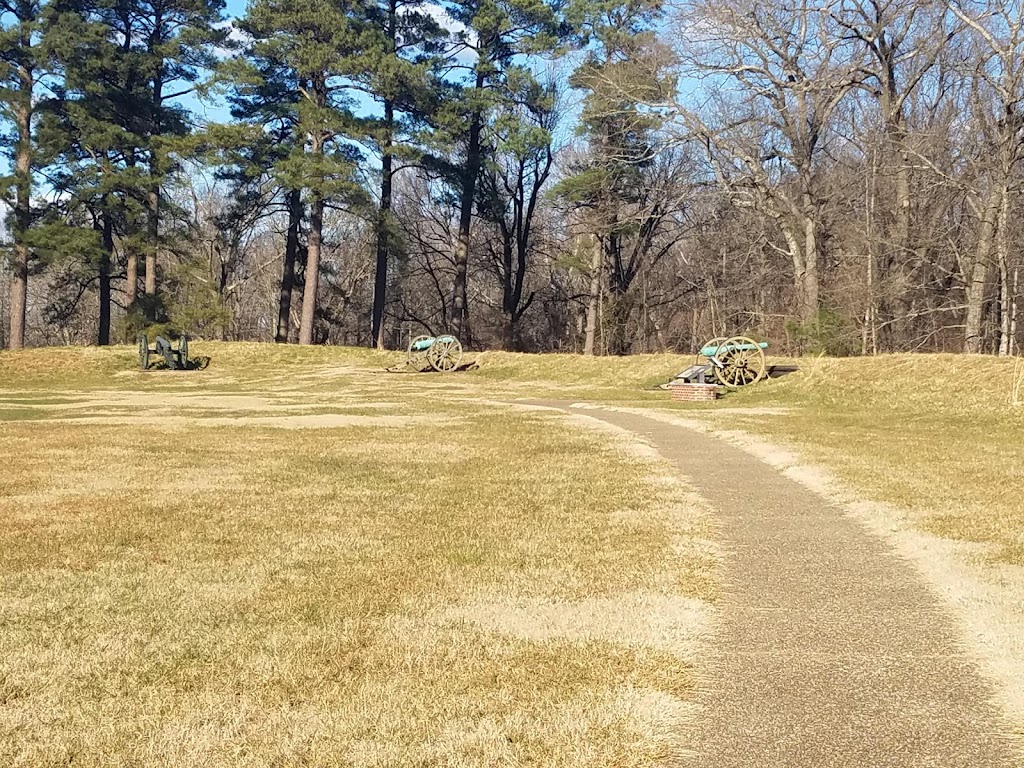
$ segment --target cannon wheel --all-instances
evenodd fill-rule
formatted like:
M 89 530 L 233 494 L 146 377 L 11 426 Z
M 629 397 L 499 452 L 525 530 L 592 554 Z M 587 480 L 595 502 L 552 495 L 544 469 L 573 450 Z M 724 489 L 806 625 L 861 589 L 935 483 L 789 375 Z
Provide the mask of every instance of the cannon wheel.
M 765 376 L 767 369 L 765 354 L 755 340 L 738 336 L 727 339 L 719 346 L 719 350 L 715 357 L 719 364 L 714 367 L 715 377 L 725 386 L 734 389 L 758 382 Z M 743 349 L 744 346 L 752 346 L 752 349 Z
M 429 341 L 432 337 L 426 335 L 422 335 L 414 338 L 410 341 L 407 352 L 407 364 L 411 366 L 416 365 L 421 365 L 423 359 L 426 357 L 428 350 L 419 350 L 415 347 L 422 342 Z
M 188 370 L 188 336 L 182 335 L 179 340 L 178 350 L 179 352 L 179 366 L 181 370 Z
M 461 360 L 462 354 L 462 346 L 458 339 L 453 336 L 444 336 L 438 338 L 427 352 L 427 359 L 431 366 L 439 372 L 450 372 L 456 370 Z
M 141 335 L 138 337 L 140 369 L 143 370 L 147 370 L 149 366 L 149 343 L 146 335 Z

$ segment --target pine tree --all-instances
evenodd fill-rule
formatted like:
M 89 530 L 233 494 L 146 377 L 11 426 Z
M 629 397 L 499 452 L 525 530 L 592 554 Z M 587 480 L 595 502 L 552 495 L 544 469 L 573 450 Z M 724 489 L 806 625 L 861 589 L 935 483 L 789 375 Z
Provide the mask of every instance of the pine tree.
M 50 66 L 60 81 L 53 98 L 43 104 L 40 143 L 45 145 L 52 160 L 46 178 L 55 189 L 65 218 L 72 222 L 82 216 L 91 221 L 91 232 L 81 234 L 78 245 L 61 253 L 49 243 L 54 260 L 78 257 L 84 269 L 92 269 L 98 283 L 99 311 L 96 340 L 100 346 L 111 342 L 112 280 L 114 276 L 116 239 L 127 245 L 145 197 L 145 182 L 131 167 L 130 161 L 140 150 L 140 140 L 131 130 L 138 104 L 129 88 L 129 66 L 122 56 L 122 45 L 111 38 L 110 29 L 100 19 L 101 6 L 58 0 L 48 7 L 44 45 Z M 134 300 L 134 291 L 129 287 L 126 304 Z
M 161 188 L 174 168 L 173 157 L 184 150 L 183 138 L 190 134 L 190 116 L 177 100 L 193 91 L 215 61 L 215 48 L 225 42 L 226 30 L 219 28 L 223 0 L 54 0 L 49 11 L 48 53 L 63 77 L 57 106 L 53 109 L 55 131 L 63 131 L 66 145 L 61 153 L 62 167 L 54 177 L 65 180 L 67 197 L 85 207 L 96 217 L 107 254 L 99 262 L 100 316 L 98 340 L 109 339 L 112 261 L 115 235 L 126 253 L 126 302 L 141 322 L 150 322 L 161 300 L 157 296 L 157 255 L 160 246 Z M 138 299 L 138 256 L 145 256 L 145 300 L 140 307 L 132 307 Z
M 597 297 L 601 289 L 601 276 L 606 274 L 612 302 L 607 314 L 611 352 L 622 355 L 627 351 L 626 326 L 632 306 L 627 295 L 657 231 L 669 211 L 661 200 L 653 200 L 646 175 L 657 157 L 656 134 L 664 117 L 646 105 L 661 103 L 674 93 L 675 83 L 670 74 L 671 52 L 658 41 L 654 28 L 662 13 L 661 0 L 611 0 L 601 3 L 577 0 L 566 11 L 575 31 L 577 44 L 587 52 L 583 61 L 570 78 L 570 84 L 585 95 L 577 131 L 586 140 L 587 152 L 570 166 L 555 190 L 570 206 L 585 213 L 594 247 L 585 354 L 593 354 L 597 312 Z M 658 172 L 667 170 L 673 161 L 670 157 Z
M 187 112 L 176 100 L 194 91 L 203 74 L 213 69 L 216 63 L 216 48 L 226 43 L 227 31 L 222 27 L 224 0 L 118 0 L 107 18 L 116 38 L 126 41 L 126 46 L 137 67 L 139 83 L 146 95 L 139 112 L 138 135 L 144 138 L 148 171 L 145 294 L 154 295 L 157 287 L 157 257 L 160 241 L 161 186 L 173 166 L 172 159 L 176 146 L 175 138 L 188 135 L 190 123 Z
M 449 15 L 464 27 L 456 53 L 471 52 L 476 58 L 469 71 L 459 114 L 449 117 L 449 132 L 462 135 L 465 148 L 464 161 L 460 163 L 456 181 L 459 192 L 459 218 L 457 238 L 453 251 L 455 274 L 452 296 L 452 332 L 461 337 L 466 334 L 468 312 L 467 299 L 468 263 L 471 226 L 483 156 L 483 131 L 492 111 L 508 94 L 509 81 L 529 79 L 534 76 L 521 57 L 529 54 L 536 56 L 552 55 L 558 50 L 560 37 L 565 30 L 556 12 L 557 4 L 543 0 L 454 0 L 445 6 Z
M 253 0 L 241 25 L 253 38 L 247 52 L 254 64 L 250 74 L 258 80 L 262 63 L 273 63 L 282 76 L 280 86 L 294 89 L 299 140 L 275 166 L 275 173 L 285 189 L 304 190 L 309 208 L 309 227 L 299 344 L 313 344 L 326 205 L 354 205 L 365 202 L 365 194 L 355 174 L 359 154 L 350 141 L 356 122 L 352 112 L 351 82 L 343 78 L 353 70 L 353 59 L 360 54 L 365 28 L 360 24 L 358 8 L 336 0 Z
M 378 209 L 376 214 L 374 298 L 371 319 L 371 344 L 384 348 L 384 319 L 389 261 L 394 248 L 395 227 L 391 217 L 393 180 L 398 170 L 395 163 L 404 160 L 415 162 L 419 154 L 417 136 L 424 126 L 445 87 L 442 81 L 443 51 L 448 35 L 426 10 L 426 0 L 376 0 L 365 7 L 362 54 L 353 59 L 349 75 L 355 87 L 377 102 L 380 112 L 364 121 L 371 142 L 380 158 L 381 170 Z
M 3 0 L 0 6 L 4 18 L 0 24 L 0 114 L 11 127 L 11 133 L 3 137 L 3 145 L 9 151 L 12 174 L 0 180 L 0 192 L 13 214 L 10 221 L 10 230 L 13 238 L 9 348 L 19 348 L 25 346 L 29 268 L 31 249 L 31 229 L 34 217 L 31 203 L 33 172 L 35 161 L 34 136 L 35 99 L 43 72 L 40 51 L 42 8 L 41 0 Z
M 229 85 L 228 99 L 235 124 L 219 127 L 226 166 L 221 175 L 232 182 L 236 200 L 234 212 L 239 215 L 255 206 L 272 215 L 283 208 L 288 218 L 275 339 L 279 343 L 287 343 L 291 335 L 291 309 L 305 208 L 302 198 L 302 187 L 284 188 L 276 165 L 298 150 L 297 144 L 301 141 L 298 109 L 302 96 L 294 69 L 265 57 L 259 58 L 251 47 L 259 42 L 250 38 L 240 57 L 225 61 L 220 69 L 220 78 Z M 249 35 L 254 31 L 243 18 L 238 28 Z

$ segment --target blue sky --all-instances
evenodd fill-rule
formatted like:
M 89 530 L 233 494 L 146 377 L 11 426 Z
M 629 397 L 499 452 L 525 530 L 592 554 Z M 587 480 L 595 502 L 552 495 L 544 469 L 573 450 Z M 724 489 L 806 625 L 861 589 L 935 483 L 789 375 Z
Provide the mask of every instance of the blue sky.
M 192 96 L 186 96 L 179 101 L 190 110 L 200 122 L 228 122 L 231 118 L 223 99 L 212 97 L 203 102 Z M 226 0 L 225 15 L 229 20 L 238 18 L 245 14 L 247 0 Z M 362 98 L 356 96 L 357 110 L 364 109 L 368 112 L 373 110 L 372 100 L 368 97 Z M 450 24 L 454 25 L 458 23 L 449 19 Z M 444 13 L 438 5 L 437 12 Z
M 204 103 L 193 97 L 189 96 L 180 100 L 200 121 L 209 122 L 226 122 L 231 118 L 223 101 L 218 99 L 210 100 Z M 247 0 L 226 0 L 226 7 L 225 14 L 228 19 L 235 19 L 244 14 Z

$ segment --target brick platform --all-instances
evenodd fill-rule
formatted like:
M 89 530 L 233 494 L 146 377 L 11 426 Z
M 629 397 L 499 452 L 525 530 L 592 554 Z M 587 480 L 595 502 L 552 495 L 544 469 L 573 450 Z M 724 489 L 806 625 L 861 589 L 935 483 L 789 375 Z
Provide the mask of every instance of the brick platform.
M 685 383 L 670 386 L 671 398 L 674 401 L 712 401 L 718 398 L 719 394 L 719 387 L 714 384 Z

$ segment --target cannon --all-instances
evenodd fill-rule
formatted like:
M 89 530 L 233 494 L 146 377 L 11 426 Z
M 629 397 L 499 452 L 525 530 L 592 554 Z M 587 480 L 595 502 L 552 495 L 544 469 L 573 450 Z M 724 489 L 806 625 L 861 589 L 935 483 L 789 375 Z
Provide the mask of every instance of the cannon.
M 456 337 L 451 335 L 443 335 L 435 337 L 423 335 L 411 339 L 407 351 L 406 365 L 422 370 L 428 365 L 438 372 L 451 372 L 457 370 L 462 358 L 462 345 Z
M 732 337 L 717 337 L 703 344 L 698 354 L 696 363 L 678 374 L 668 387 L 675 383 L 687 383 L 706 384 L 709 375 L 727 388 L 734 389 L 758 382 L 769 373 L 764 350 L 768 348 L 768 342 L 758 342 L 748 337 L 736 336 Z
M 155 340 L 155 347 L 151 348 L 147 336 L 143 334 L 138 337 L 140 370 L 148 370 L 150 363 L 150 356 L 155 355 L 163 358 L 168 369 L 177 370 L 187 370 L 189 365 L 188 350 L 188 339 L 186 335 L 179 336 L 177 349 L 173 348 L 170 341 L 161 336 L 157 336 Z
M 764 350 L 768 348 L 768 342 L 758 342 L 748 337 L 735 336 L 730 338 L 721 337 L 710 340 L 702 346 L 698 356 L 698 364 L 702 358 L 710 364 L 714 376 L 720 383 L 729 388 L 736 388 L 756 383 L 767 375 L 766 359 Z

